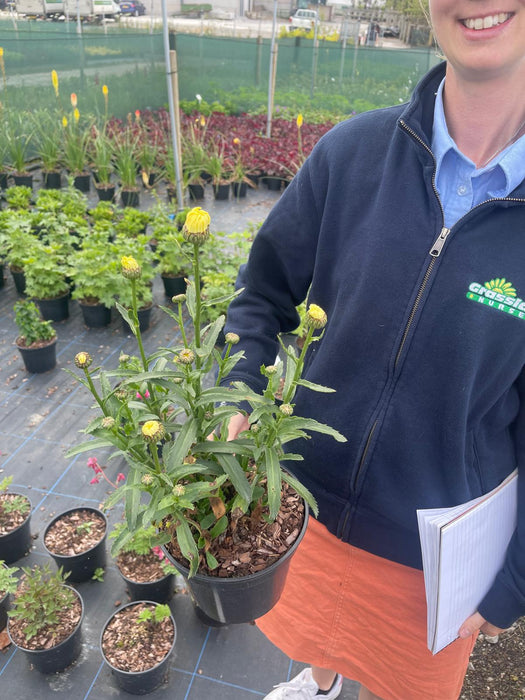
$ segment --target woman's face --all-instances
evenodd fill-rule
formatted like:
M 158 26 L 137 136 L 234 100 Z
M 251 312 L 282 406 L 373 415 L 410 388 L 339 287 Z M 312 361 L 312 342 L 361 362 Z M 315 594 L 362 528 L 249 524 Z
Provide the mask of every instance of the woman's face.
M 432 23 L 438 42 L 450 65 L 463 78 L 476 81 L 501 77 L 525 76 L 525 0 L 429 0 L 429 4 Z M 515 85 L 517 89 L 523 90 L 523 83 Z

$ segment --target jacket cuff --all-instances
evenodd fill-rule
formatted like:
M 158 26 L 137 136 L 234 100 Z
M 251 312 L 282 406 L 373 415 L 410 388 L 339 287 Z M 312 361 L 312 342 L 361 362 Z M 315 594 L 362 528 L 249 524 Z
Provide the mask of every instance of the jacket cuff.
M 503 629 L 510 627 L 524 612 L 523 601 L 519 601 L 512 592 L 498 577 L 493 585 L 478 607 L 478 612 L 491 624 Z

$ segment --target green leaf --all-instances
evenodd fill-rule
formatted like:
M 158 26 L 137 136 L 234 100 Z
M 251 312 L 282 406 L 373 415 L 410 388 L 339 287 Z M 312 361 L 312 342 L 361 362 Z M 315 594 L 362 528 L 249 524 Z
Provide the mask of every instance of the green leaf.
M 210 535 L 213 539 L 217 537 L 224 532 L 225 532 L 228 526 L 228 519 L 226 515 L 223 515 L 216 523 L 210 531 Z
M 176 527 L 176 531 L 177 541 L 184 557 L 189 563 L 189 577 L 192 577 L 197 571 L 199 560 L 199 553 L 191 530 L 183 515 L 178 512 L 174 513 L 174 518 L 178 523 Z
M 276 518 L 280 508 L 281 502 L 281 481 L 282 471 L 280 463 L 275 450 L 265 447 L 264 452 L 267 478 L 268 502 L 270 511 L 269 516 L 272 521 Z
M 317 503 L 314 497 L 308 489 L 298 480 L 287 471 L 283 471 L 282 476 L 283 480 L 295 489 L 295 490 L 308 504 L 315 516 L 319 515 L 318 514 L 318 508 Z
M 305 387 L 317 392 L 328 393 L 334 393 L 335 389 L 314 383 L 308 381 L 303 379 L 299 379 L 297 384 Z
M 191 447 L 195 440 L 197 426 L 194 417 L 187 419 L 183 425 L 177 437 L 176 441 L 170 444 L 169 448 L 165 449 L 163 455 L 166 466 L 169 470 L 183 463 L 190 450 Z
M 335 429 L 319 422 L 313 419 L 303 418 L 296 416 L 292 416 L 293 423 L 293 427 L 302 430 L 307 430 L 314 431 L 331 436 L 339 442 L 346 442 L 347 440 L 345 436 Z
M 228 476 L 234 487 L 237 493 L 239 493 L 243 499 L 249 502 L 251 501 L 252 490 L 250 484 L 247 479 L 244 471 L 235 456 L 230 454 L 224 454 L 218 453 L 217 459 L 224 471 Z
M 122 317 L 128 324 L 132 333 L 136 336 L 136 330 L 134 322 L 131 317 L 127 309 L 117 302 L 114 304 Z
M 140 495 L 141 491 L 140 486 L 140 481 L 141 475 L 138 470 L 129 470 L 129 472 L 126 486 L 128 487 L 126 491 L 125 510 L 126 519 L 129 529 L 132 531 L 136 529 L 140 503 Z
M 212 570 L 218 567 L 218 562 L 214 556 L 208 551 L 206 553 L 206 558 L 207 564 L 210 570 Z

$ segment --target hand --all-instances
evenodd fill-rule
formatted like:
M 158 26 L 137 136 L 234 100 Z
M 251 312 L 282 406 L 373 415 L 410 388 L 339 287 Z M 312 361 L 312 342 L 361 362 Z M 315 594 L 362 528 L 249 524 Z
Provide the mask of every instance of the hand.
M 505 631 L 504 629 L 495 626 L 486 621 L 482 615 L 476 612 L 465 621 L 461 626 L 459 630 L 459 637 L 463 639 L 467 638 L 476 632 L 479 631 L 489 636 L 495 636 Z
M 249 429 L 249 421 L 248 416 L 241 413 L 235 413 L 230 420 L 228 426 L 228 434 L 227 441 L 233 440 L 237 438 L 240 432 Z M 213 440 L 214 438 L 213 433 L 207 436 L 207 440 Z

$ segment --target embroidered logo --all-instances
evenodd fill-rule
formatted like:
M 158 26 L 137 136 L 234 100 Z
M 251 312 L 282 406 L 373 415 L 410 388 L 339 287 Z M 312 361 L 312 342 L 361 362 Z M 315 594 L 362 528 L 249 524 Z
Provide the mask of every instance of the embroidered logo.
M 510 282 L 507 282 L 505 278 L 497 278 L 484 283 L 484 285 L 474 282 L 469 285 L 469 289 L 466 295 L 468 299 L 485 305 L 521 319 L 525 319 L 525 301 L 518 297 L 515 289 Z

